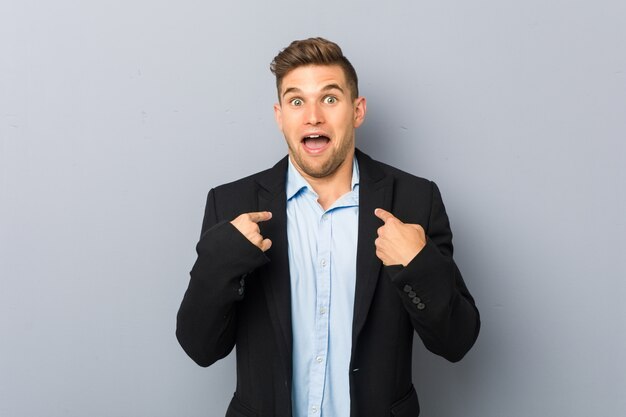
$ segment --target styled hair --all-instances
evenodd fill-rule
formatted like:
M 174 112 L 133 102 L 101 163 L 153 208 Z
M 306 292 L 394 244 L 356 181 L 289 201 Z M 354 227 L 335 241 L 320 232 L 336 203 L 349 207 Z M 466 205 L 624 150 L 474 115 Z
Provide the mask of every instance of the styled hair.
M 280 91 L 283 78 L 291 71 L 301 66 L 314 65 L 337 65 L 341 67 L 343 71 L 353 99 L 358 98 L 358 80 L 356 72 L 354 68 L 347 58 L 343 54 L 341 48 L 335 43 L 320 37 L 294 41 L 287 47 L 280 51 L 270 64 L 270 69 L 276 78 L 276 84 L 280 101 Z

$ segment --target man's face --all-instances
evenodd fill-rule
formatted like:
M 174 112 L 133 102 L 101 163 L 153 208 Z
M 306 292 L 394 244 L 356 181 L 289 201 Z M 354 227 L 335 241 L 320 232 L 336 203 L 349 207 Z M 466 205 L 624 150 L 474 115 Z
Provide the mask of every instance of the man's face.
M 274 105 L 276 121 L 286 140 L 291 159 L 298 171 L 306 177 L 323 178 L 333 176 L 345 161 L 351 161 L 354 153 L 355 141 L 355 129 L 362 124 L 366 110 L 366 102 L 364 97 L 353 99 L 343 71 L 340 66 L 310 65 L 296 68 L 285 75 L 279 92 L 280 102 Z

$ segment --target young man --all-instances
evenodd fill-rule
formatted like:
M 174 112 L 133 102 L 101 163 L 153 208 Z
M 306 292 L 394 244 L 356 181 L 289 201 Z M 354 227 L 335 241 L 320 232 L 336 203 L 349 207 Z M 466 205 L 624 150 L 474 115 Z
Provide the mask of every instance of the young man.
M 177 338 L 189 356 L 201 366 L 211 365 L 237 347 L 237 389 L 225 416 L 314 417 L 418 416 L 419 406 L 411 377 L 411 355 L 414 330 L 429 350 L 451 361 L 459 361 L 475 342 L 480 326 L 479 313 L 452 258 L 452 236 L 442 200 L 435 184 L 375 161 L 355 148 L 355 131 L 362 123 L 366 113 L 366 99 L 358 95 L 357 73 L 337 45 L 319 37 L 294 42 L 277 55 L 270 66 L 277 80 L 278 102 L 274 107 L 276 121 L 287 142 L 289 155 L 270 169 L 209 191 L 196 262 L 191 272 L 191 280 L 178 314 Z

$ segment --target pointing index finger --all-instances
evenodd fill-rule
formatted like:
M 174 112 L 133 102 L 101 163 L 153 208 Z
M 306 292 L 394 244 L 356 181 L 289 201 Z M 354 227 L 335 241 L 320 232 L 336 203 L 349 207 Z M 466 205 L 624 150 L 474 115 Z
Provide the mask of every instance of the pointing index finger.
M 254 212 L 248 213 L 249 218 L 252 222 L 257 223 L 269 220 L 272 216 L 272 213 L 268 211 L 265 211 L 261 212 Z
M 384 222 L 386 223 L 388 220 L 395 217 L 393 214 L 383 209 L 379 208 L 375 209 L 374 214 Z

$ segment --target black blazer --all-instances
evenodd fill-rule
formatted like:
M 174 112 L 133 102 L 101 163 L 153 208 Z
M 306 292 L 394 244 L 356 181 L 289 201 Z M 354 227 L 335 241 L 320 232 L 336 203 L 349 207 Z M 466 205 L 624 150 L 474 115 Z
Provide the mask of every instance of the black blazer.
M 385 416 L 416 417 L 419 413 L 419 404 L 412 383 L 412 343 L 414 329 L 429 350 L 451 361 L 459 361 L 475 342 L 480 326 L 479 313 L 453 259 L 452 235 L 442 199 L 435 184 L 376 161 L 356 150 L 360 173 L 359 231 L 357 253 L 357 270 L 350 370 L 351 417 L 378 417 Z M 225 416 L 291 417 L 292 357 L 292 339 L 285 186 L 287 162 L 286 157 L 270 169 L 209 191 L 200 241 L 197 246 L 198 257 L 192 269 L 190 282 L 178 313 L 177 338 L 187 354 L 201 366 L 208 366 L 229 354 L 236 344 L 237 388 Z M 427 245 L 406 267 L 396 266 L 384 267 L 375 254 L 374 242 L 382 222 L 373 214 L 377 206 L 389 211 L 403 221 L 423 225 L 427 235 Z M 272 246 L 265 254 L 231 226 L 230 221 L 244 212 L 272 211 L 272 220 L 260 224 L 261 234 L 272 240 Z

